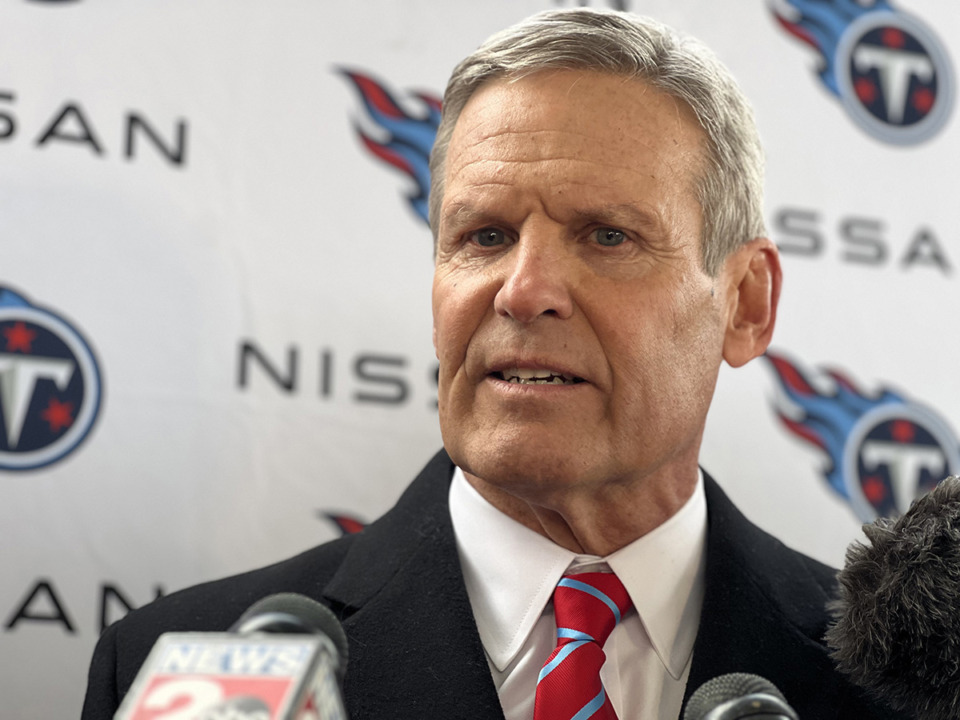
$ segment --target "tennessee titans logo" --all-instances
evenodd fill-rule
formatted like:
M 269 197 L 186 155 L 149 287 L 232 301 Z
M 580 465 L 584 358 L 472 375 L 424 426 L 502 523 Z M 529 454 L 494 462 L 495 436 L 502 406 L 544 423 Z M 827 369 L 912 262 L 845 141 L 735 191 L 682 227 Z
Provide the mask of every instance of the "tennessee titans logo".
M 374 126 L 368 131 L 363 129 L 359 122 L 354 122 L 354 130 L 367 150 L 382 161 L 402 171 L 412 179 L 415 188 L 407 197 L 412 209 L 424 222 L 428 222 L 428 199 L 430 186 L 429 155 L 434 142 L 440 119 L 441 103 L 439 99 L 425 93 L 411 93 L 410 98 L 422 107 L 420 114 L 411 114 L 403 109 L 393 93 L 369 76 L 355 71 L 341 70 L 359 93 L 366 116 L 367 123 Z M 374 133 L 381 136 L 379 140 L 374 137 Z
M 870 135 L 886 143 L 908 145 L 926 141 L 940 130 L 949 116 L 954 100 L 952 65 L 942 44 L 930 30 L 916 18 L 896 10 L 885 0 L 858 3 L 854 0 L 771 0 L 772 11 L 783 28 L 815 49 L 820 54 L 819 77 L 825 88 L 838 97 L 850 117 Z
M 960 445 L 954 433 L 938 415 L 884 387 L 871 397 L 860 393 L 850 379 L 836 371 L 825 371 L 816 380 L 782 356 L 768 352 L 766 356 L 777 376 L 782 394 L 775 402 L 775 412 L 790 432 L 824 452 L 828 463 L 823 472 L 830 487 L 846 500 L 863 522 L 871 522 L 878 517 L 891 517 L 904 513 L 916 497 L 930 490 L 942 479 L 960 470 Z
M 97 361 L 89 345 L 75 328 L 60 316 L 47 309 L 32 304 L 11 289 L 0 286 L 0 470 L 28 470 L 42 467 L 60 460 L 75 450 L 88 435 L 96 420 L 101 406 L 102 384 Z

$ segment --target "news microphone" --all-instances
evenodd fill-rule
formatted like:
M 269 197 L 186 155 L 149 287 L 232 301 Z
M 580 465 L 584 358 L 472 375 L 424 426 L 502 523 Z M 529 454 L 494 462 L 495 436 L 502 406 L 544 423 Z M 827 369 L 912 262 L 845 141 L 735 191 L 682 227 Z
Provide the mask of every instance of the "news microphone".
M 347 638 L 335 615 L 321 604 L 299 594 L 285 593 L 265 597 L 250 607 L 226 633 L 164 633 L 157 641 L 118 710 L 114 720 L 145 720 L 168 716 L 191 720 L 346 720 L 339 683 L 346 668 Z
M 848 547 L 844 569 L 838 575 L 840 599 L 831 604 L 834 620 L 825 637 L 839 669 L 855 683 L 899 711 L 905 711 L 921 720 L 960 718 L 960 477 L 950 476 L 921 498 L 899 519 L 881 519 L 862 527 L 869 544 L 854 542 Z
M 730 673 L 712 679 L 706 682 L 692 694 L 688 702 L 682 720 L 739 720 L 748 718 L 752 720 L 799 720 L 798 715 L 787 703 L 780 691 L 769 681 L 759 676 L 746 673 Z

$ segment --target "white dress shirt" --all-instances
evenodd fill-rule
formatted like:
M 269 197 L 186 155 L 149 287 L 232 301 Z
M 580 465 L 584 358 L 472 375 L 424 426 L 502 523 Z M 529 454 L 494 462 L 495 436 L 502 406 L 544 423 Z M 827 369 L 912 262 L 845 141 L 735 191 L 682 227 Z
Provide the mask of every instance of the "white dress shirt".
M 509 517 L 488 503 L 469 483 L 457 467 L 450 488 L 449 503 L 466 587 L 506 720 L 532 720 L 537 676 L 557 642 L 551 594 L 565 572 L 612 570 L 625 586 L 634 605 L 603 646 L 607 658 L 601 673 L 602 682 L 620 720 L 675 720 L 680 713 L 703 599 L 706 526 L 706 504 L 701 473 L 694 494 L 677 513 L 656 529 L 604 558 L 571 552 Z

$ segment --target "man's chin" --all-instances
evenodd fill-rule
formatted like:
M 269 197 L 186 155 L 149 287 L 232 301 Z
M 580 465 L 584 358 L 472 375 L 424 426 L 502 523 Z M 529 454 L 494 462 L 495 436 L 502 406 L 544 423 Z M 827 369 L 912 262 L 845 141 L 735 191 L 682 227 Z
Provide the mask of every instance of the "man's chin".
M 526 499 L 571 488 L 587 481 L 597 471 L 587 467 L 579 454 L 572 452 L 570 447 L 554 447 L 512 443 L 493 448 L 487 447 L 473 451 L 467 449 L 461 454 L 450 454 L 457 465 L 480 483 Z

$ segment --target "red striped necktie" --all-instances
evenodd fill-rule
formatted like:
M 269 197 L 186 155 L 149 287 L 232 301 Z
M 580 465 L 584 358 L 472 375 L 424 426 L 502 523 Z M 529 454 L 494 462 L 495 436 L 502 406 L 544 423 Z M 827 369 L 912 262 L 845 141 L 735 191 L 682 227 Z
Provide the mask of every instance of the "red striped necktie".
M 553 598 L 557 629 L 557 646 L 546 662 L 539 676 L 535 697 L 534 720 L 617 720 L 617 716 L 602 686 L 599 673 L 605 659 L 602 648 L 609 635 L 632 604 L 626 589 L 613 573 L 584 573 L 563 576 L 554 592 Z

